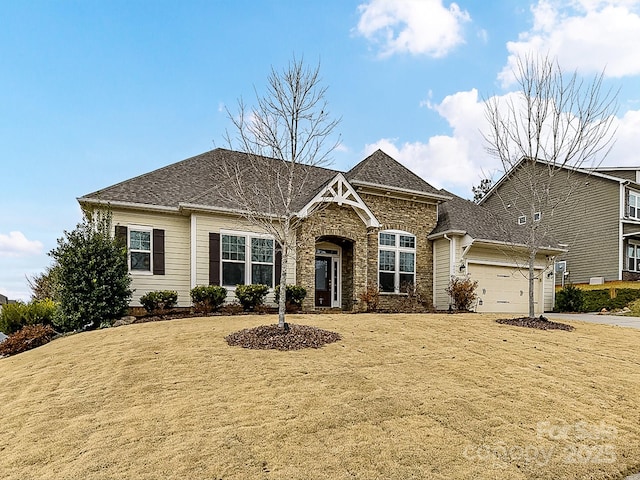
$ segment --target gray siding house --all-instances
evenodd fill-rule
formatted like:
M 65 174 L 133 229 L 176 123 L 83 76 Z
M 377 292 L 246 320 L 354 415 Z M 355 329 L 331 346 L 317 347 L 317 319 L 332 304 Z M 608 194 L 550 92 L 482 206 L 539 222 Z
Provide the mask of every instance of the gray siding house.
M 480 203 L 495 211 L 509 212 L 512 222 L 525 222 L 538 221 L 541 229 L 548 232 L 568 251 L 556 259 L 556 282 L 589 283 L 619 280 L 640 280 L 640 168 L 606 168 L 584 169 L 562 168 L 545 178 L 549 171 L 546 162 L 536 161 L 534 167 L 520 163 L 497 182 Z M 524 185 L 530 184 L 535 175 L 540 175 L 540 191 L 549 188 L 548 201 L 537 211 Z M 533 176 L 528 168 L 535 168 L 536 172 Z

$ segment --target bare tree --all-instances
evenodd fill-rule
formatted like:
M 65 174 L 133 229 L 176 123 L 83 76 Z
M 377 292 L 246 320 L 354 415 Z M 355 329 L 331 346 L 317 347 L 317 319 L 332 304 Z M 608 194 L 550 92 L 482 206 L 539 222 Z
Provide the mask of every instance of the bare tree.
M 529 316 L 534 317 L 534 300 L 535 260 L 540 246 L 549 244 L 552 234 L 543 216 L 553 214 L 554 210 L 568 201 L 581 183 L 575 179 L 577 169 L 589 169 L 598 166 L 610 151 L 615 131 L 613 124 L 617 107 L 617 92 L 603 88 L 603 72 L 587 82 L 575 72 L 567 76 L 556 61 L 547 57 L 525 56 L 518 60 L 514 75 L 519 88 L 518 94 L 486 99 L 485 115 L 489 125 L 489 132 L 485 136 L 488 152 L 500 160 L 509 188 L 494 189 L 487 203 L 505 210 L 514 222 L 520 223 L 521 234 L 518 241 L 528 248 Z
M 331 118 L 327 107 L 326 96 L 327 87 L 321 85 L 319 62 L 314 68 L 306 66 L 303 59 L 298 60 L 294 57 L 281 72 L 272 68 L 267 80 L 266 94 L 260 96 L 256 90 L 256 105 L 249 109 L 240 98 L 238 102 L 238 112 L 234 115 L 227 109 L 227 114 L 234 127 L 235 135 L 226 134 L 229 145 L 246 153 L 246 161 L 228 166 L 227 173 L 235 188 L 234 199 L 246 220 L 272 235 L 282 254 L 282 267 L 280 279 L 279 326 L 285 328 L 287 264 L 294 259 L 296 244 L 296 232 L 301 220 L 297 215 L 301 206 L 298 201 L 307 197 L 309 192 L 318 188 L 318 171 L 315 167 L 327 166 L 330 162 L 330 154 L 339 145 L 339 137 L 333 143 L 330 138 L 340 120 Z

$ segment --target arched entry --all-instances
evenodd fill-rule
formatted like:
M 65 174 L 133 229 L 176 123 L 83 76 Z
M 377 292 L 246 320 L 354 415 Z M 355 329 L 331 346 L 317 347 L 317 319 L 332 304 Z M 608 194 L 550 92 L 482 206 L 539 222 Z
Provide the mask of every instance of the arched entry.
M 315 307 L 322 308 L 335 308 L 350 309 L 352 301 L 352 270 L 353 242 L 337 237 L 319 237 L 316 242 L 315 249 Z
M 342 299 L 341 282 L 342 250 L 340 246 L 330 242 L 320 242 L 316 244 L 315 267 L 315 307 L 321 307 L 340 308 Z

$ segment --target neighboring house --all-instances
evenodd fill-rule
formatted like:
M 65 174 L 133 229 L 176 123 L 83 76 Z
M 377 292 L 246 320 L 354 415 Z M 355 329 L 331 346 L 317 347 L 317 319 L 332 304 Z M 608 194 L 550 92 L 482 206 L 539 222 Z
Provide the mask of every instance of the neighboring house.
M 306 189 L 294 198 L 294 207 L 302 220 L 296 234 L 295 260 L 288 263 L 287 282 L 304 286 L 308 292 L 304 308 L 337 308 L 348 311 L 365 307 L 358 301 L 369 285 L 379 286 L 381 308 L 392 309 L 404 299 L 406 286 L 413 286 L 433 299 L 438 308 L 449 308 L 448 300 L 443 304 L 435 293 L 446 286 L 448 279 L 434 274 L 434 242 L 427 237 L 437 227 L 439 207 L 453 196 L 436 189 L 379 149 L 347 172 L 301 165 L 301 172 L 310 179 Z M 210 284 L 226 286 L 232 293 L 237 284 L 260 283 L 273 287 L 278 281 L 281 269 L 280 252 L 272 237 L 242 217 L 232 198 L 234 185 L 222 171 L 238 168 L 239 178 L 262 179 L 266 190 L 274 180 L 263 172 L 277 168 L 277 159 L 261 158 L 261 165 L 249 161 L 246 154 L 223 149 L 216 149 L 78 198 L 82 208 L 110 207 L 113 215 L 114 233 L 127 242 L 134 295 L 132 305 L 137 305 L 140 296 L 151 290 L 167 289 L 178 290 L 179 306 L 190 306 L 189 290 L 196 285 Z M 498 255 L 492 245 L 483 250 L 478 249 L 477 255 Z M 457 265 L 460 257 L 451 258 L 451 265 Z
M 551 200 L 561 200 L 553 210 L 543 208 L 535 213 L 542 226 L 568 251 L 557 258 L 556 284 L 566 282 L 583 283 L 619 280 L 640 280 L 640 168 L 616 168 L 603 167 L 594 169 L 560 168 L 554 176 L 542 181 L 549 184 Z M 518 216 L 523 221 L 532 221 L 531 214 L 527 212 L 529 199 L 524 195 L 513 195 L 523 175 L 520 167 L 516 166 L 498 181 L 480 203 L 496 212 L 509 210 L 513 212 L 511 222 Z M 535 163 L 539 175 L 544 176 L 548 170 L 545 162 L 539 161 Z
M 528 250 L 522 238 L 523 233 L 516 223 L 505 221 L 505 215 L 499 215 L 470 201 L 449 194 L 452 198 L 440 206 L 437 226 L 427 238 L 433 242 L 434 256 L 434 305 L 441 310 L 449 307 L 450 300 L 445 290 L 452 276 L 468 275 L 470 279 L 478 282 L 476 312 L 527 312 L 529 299 L 528 272 Z M 565 252 L 555 243 L 538 247 L 534 270 L 534 300 L 536 313 L 553 310 L 554 305 L 553 258 Z
M 4 305 L 8 303 L 9 303 L 9 301 L 8 297 L 2 294 L 0 294 L 0 305 Z

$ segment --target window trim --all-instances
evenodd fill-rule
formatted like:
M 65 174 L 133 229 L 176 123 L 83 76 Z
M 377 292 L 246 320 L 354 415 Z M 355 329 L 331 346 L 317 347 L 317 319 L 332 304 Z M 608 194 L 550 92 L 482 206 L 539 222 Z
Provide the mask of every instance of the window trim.
M 626 270 L 632 272 L 640 272 L 640 242 L 632 240 L 628 240 L 627 244 L 626 253 Z M 635 258 L 635 269 L 629 269 L 629 261 L 631 258 Z M 635 255 L 633 257 L 629 255 L 629 247 L 633 246 Z
M 153 239 L 153 227 L 149 226 L 135 225 L 127 225 L 127 252 L 128 270 L 131 275 L 153 275 L 153 254 L 154 250 Z M 148 251 L 147 250 L 135 249 L 131 248 L 131 236 L 132 232 L 149 232 L 149 241 L 150 247 Z M 148 253 L 149 255 L 149 270 L 133 270 L 131 267 L 131 254 L 135 252 Z
M 630 189 L 629 188 L 627 192 L 626 205 L 626 216 L 631 219 L 640 220 L 640 193 Z M 635 199 L 635 206 L 631 207 L 631 199 L 632 195 Z M 635 213 L 633 216 L 631 213 L 631 208 L 635 209 Z
M 225 285 L 223 271 L 224 263 L 231 263 L 244 264 L 244 285 L 248 285 L 252 283 L 252 265 L 272 265 L 272 285 L 268 287 L 270 292 L 275 288 L 276 282 L 275 276 L 276 272 L 276 245 L 277 243 L 272 235 L 254 232 L 227 230 L 220 229 L 220 237 L 220 285 L 231 291 L 235 291 L 236 285 Z M 222 250 L 223 246 L 223 236 L 229 236 L 244 237 L 245 241 L 245 261 L 231 260 L 224 259 Z M 252 261 L 252 239 L 267 239 L 273 241 L 272 263 Z
M 412 275 L 414 289 L 416 284 L 417 241 L 417 236 L 407 231 L 389 229 L 387 230 L 382 230 L 378 232 L 378 239 L 377 278 L 380 294 L 386 295 L 401 294 L 407 294 L 401 291 L 401 275 Z M 409 253 L 413 254 L 413 272 L 401 272 L 400 267 L 400 261 L 401 253 Z M 381 252 L 393 252 L 394 264 L 394 271 L 380 269 Z M 394 291 L 382 291 L 380 276 L 381 273 L 394 273 Z M 380 242 L 382 234 L 387 235 L 395 235 L 395 240 L 394 245 L 385 245 Z M 401 236 L 413 237 L 413 247 L 401 246 Z

